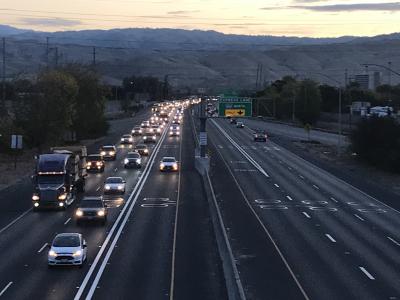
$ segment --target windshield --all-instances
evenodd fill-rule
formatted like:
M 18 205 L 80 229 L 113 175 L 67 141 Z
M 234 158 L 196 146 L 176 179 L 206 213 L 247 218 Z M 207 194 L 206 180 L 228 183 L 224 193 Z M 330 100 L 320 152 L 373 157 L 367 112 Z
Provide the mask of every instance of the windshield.
M 137 144 L 136 149 L 145 149 L 148 147 L 145 145 L 138 145 Z
M 79 207 L 84 208 L 99 208 L 103 207 L 102 200 L 82 200 L 80 204 L 79 203 Z
M 39 175 L 37 176 L 38 184 L 62 184 L 64 180 L 64 175 Z
M 161 161 L 166 162 L 175 162 L 177 161 L 173 158 L 165 158 Z
M 107 178 L 106 183 L 122 183 L 122 178 L 114 177 L 112 178 Z
M 101 149 L 105 151 L 114 151 L 115 150 L 113 146 L 103 146 Z
M 54 239 L 53 243 L 53 247 L 79 247 L 80 245 L 80 241 L 79 236 L 75 235 L 67 235 L 63 236 L 58 236 Z
M 128 153 L 127 158 L 140 158 L 140 155 L 136 153 L 131 153 L 133 154 L 129 154 Z
M 87 157 L 87 160 L 90 161 L 98 161 L 102 160 L 102 157 L 99 155 L 91 155 Z

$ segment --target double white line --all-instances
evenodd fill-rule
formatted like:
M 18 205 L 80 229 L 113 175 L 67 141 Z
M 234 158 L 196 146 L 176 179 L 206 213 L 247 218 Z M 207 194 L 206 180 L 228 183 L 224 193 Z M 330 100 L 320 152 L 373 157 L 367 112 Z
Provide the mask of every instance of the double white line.
M 240 153 L 243 154 L 248 161 L 258 170 L 265 176 L 268 178 L 270 177 L 262 167 L 239 145 L 235 142 L 219 124 L 217 124 L 215 120 L 211 119 L 211 121 L 216 128 L 217 126 L 217 128 Z
M 107 263 L 113 251 L 122 231 L 128 220 L 143 187 L 150 173 L 150 171 L 154 163 L 156 157 L 161 147 L 161 145 L 168 131 L 166 129 L 155 147 L 141 176 L 135 186 L 124 207 L 107 236 L 103 244 L 78 290 L 73 300 L 80 300 L 85 290 L 107 247 L 111 240 L 112 240 L 111 244 L 90 287 L 90 289 L 85 299 L 91 299 L 95 291 Z M 114 237 L 112 236 L 118 227 L 118 230 Z

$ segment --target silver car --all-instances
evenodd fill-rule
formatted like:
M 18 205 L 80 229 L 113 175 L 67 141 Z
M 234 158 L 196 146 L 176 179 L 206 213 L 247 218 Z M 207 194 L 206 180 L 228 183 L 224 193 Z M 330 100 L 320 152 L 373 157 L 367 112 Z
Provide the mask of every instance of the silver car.
M 121 177 L 108 177 L 105 182 L 104 185 L 104 194 L 124 194 L 125 192 L 125 185 L 126 181 Z

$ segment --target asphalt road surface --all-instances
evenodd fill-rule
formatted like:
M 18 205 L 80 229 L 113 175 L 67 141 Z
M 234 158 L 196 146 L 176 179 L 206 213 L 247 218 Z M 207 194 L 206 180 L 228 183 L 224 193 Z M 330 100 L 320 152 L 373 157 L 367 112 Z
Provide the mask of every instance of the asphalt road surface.
M 107 176 L 120 176 L 126 179 L 127 192 L 121 196 L 105 196 L 109 209 L 108 221 L 105 227 L 95 223 L 77 226 L 73 211 L 78 200 L 64 212 L 51 210 L 35 212 L 31 210 L 31 186 L 29 180 L 0 192 L 0 247 L 3 257 L 0 267 L 0 298 L 9 299 L 192 299 L 226 299 L 224 280 L 211 226 L 208 220 L 208 208 L 201 182 L 193 167 L 193 141 L 191 128 L 184 126 L 183 137 L 168 137 L 167 130 L 151 146 L 150 155 L 143 158 L 142 169 L 123 169 L 123 159 L 131 147 L 118 144 L 121 134 L 129 133 L 133 126 L 150 117 L 150 111 L 145 111 L 130 119 L 120 120 L 115 123 L 107 137 L 89 148 L 89 153 L 96 153 L 101 144 L 114 143 L 118 145 L 117 160 L 106 162 L 105 173 L 88 175 L 85 195 L 102 195 L 103 182 Z M 73 267 L 47 268 L 47 246 L 58 232 L 81 232 L 88 243 L 88 259 L 82 269 Z M 163 156 L 175 156 L 180 162 L 180 171 L 175 173 L 160 173 L 159 162 Z M 141 142 L 141 137 L 134 137 L 134 144 Z M 189 175 L 186 180 L 182 178 L 186 171 Z M 198 253 L 192 252 L 198 246 Z M 188 220 L 195 220 L 189 225 Z M 188 231 L 185 226 L 192 226 Z
M 248 128 L 240 129 L 223 119 L 208 120 L 208 132 L 212 143 L 211 152 L 212 159 L 211 174 L 230 239 L 247 298 L 252 299 L 400 299 L 399 273 L 400 261 L 398 254 L 400 243 L 400 235 L 398 229 L 400 225 L 399 212 L 374 198 L 270 141 L 265 143 L 252 141 L 252 131 Z

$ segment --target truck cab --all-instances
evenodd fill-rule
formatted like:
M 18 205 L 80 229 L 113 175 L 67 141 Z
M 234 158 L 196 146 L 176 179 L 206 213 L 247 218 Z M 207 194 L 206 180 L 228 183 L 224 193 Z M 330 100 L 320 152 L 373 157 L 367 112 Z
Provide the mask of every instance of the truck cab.
M 52 153 L 40 155 L 37 160 L 35 173 L 32 177 L 34 188 L 32 199 L 34 211 L 46 207 L 51 207 L 64 209 L 74 201 L 77 193 L 84 191 L 86 172 L 86 147 L 64 147 L 52 148 Z

